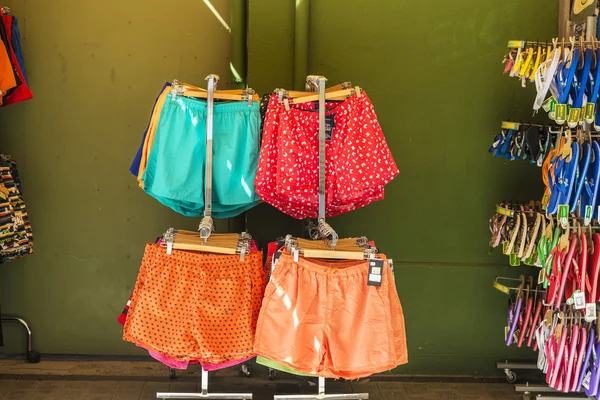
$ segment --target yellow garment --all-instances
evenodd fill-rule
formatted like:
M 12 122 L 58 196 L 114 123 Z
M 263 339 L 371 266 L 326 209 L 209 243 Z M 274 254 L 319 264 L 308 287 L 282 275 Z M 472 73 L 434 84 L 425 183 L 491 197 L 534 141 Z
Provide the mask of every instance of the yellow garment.
M 167 97 L 173 89 L 168 85 L 159 96 L 154 107 L 147 133 L 143 146 L 142 151 L 139 170 L 137 178 L 140 188 L 144 189 L 144 184 L 142 178 L 146 168 L 149 155 L 154 141 L 155 135 L 160 119 L 161 112 Z

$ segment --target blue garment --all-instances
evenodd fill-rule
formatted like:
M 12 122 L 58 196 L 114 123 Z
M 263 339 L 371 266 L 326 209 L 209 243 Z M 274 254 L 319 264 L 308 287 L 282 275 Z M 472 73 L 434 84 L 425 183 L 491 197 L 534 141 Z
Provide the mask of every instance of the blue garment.
M 21 69 L 23 77 L 27 85 L 29 86 L 22 50 L 21 46 L 20 33 L 18 26 L 18 21 L 16 17 L 12 17 L 12 46 L 19 65 Z
M 146 168 L 142 178 L 144 182 L 144 190 L 163 204 L 184 215 L 198 217 L 204 214 L 207 103 L 201 100 L 179 96 L 175 99 L 168 96 L 163 107 Z M 254 189 L 254 183 L 259 157 L 260 123 L 259 103 L 253 102 L 250 107 L 247 102 L 214 104 L 213 147 L 212 214 L 215 218 L 228 218 L 236 216 L 258 204 L 260 200 Z
M 137 178 L 139 171 L 144 143 L 147 135 L 151 119 L 151 117 L 146 129 L 144 132 L 140 146 L 129 169 L 132 174 Z M 155 111 L 156 103 L 161 94 L 166 88 L 171 86 L 171 83 L 168 82 L 164 84 L 155 101 L 151 115 L 152 116 Z

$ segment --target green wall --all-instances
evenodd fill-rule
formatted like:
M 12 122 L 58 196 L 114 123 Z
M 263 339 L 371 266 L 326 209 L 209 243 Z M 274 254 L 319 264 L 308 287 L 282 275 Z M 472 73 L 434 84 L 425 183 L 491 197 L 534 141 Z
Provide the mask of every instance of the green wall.
M 326 75 L 332 85 L 348 79 L 368 92 L 402 174 L 386 188 L 386 200 L 330 221 L 341 235 L 368 235 L 396 264 L 396 278 L 405 313 L 410 363 L 394 372 L 425 374 L 493 374 L 496 360 L 533 357 L 529 352 L 502 346 L 507 298 L 491 288 L 492 277 L 528 271 L 508 268 L 503 256 L 487 254 L 489 237 L 487 223 L 495 204 L 503 199 L 524 200 L 540 196 L 540 180 L 538 168 L 491 158 L 486 150 L 502 119 L 530 120 L 533 91 L 521 89 L 518 82 L 500 74 L 508 38 L 550 38 L 556 32 L 557 8 L 544 0 L 487 2 L 461 0 L 420 2 L 371 0 L 310 1 L 309 73 Z M 222 77 L 221 87 L 229 87 L 229 34 L 201 0 L 128 2 L 56 0 L 51 7 L 39 0 L 5 2 L 21 20 L 26 62 L 35 100 L 0 110 L 1 151 L 12 154 L 18 162 L 36 242 L 36 254 L 0 268 L 0 302 L 3 312 L 21 315 L 32 323 L 37 349 L 44 353 L 143 354 L 122 340 L 116 319 L 129 295 L 136 276 L 144 244 L 171 226 L 194 228 L 199 221 L 180 217 L 141 192 L 127 169 L 146 125 L 154 97 L 164 81 L 176 78 L 201 85 L 206 74 L 215 72 Z M 294 1 L 249 0 L 248 84 L 262 94 L 278 87 L 294 86 Z M 246 214 L 247 229 L 262 242 L 283 234 L 300 232 L 302 224 L 263 204 Z M 19 351 L 24 342 L 17 327 L 6 327 L 6 352 Z M 227 22 L 230 10 L 227 0 L 211 1 Z
M 8 0 L 14 15 L 20 18 L 28 74 L 35 99 L 0 110 L 1 151 L 11 154 L 17 160 L 34 233 L 35 253 L 17 262 L 0 266 L 0 303 L 3 313 L 21 315 L 30 322 L 34 331 L 35 348 L 44 353 L 143 354 L 132 345 L 121 340 L 122 330 L 116 319 L 129 297 L 136 278 L 145 242 L 153 241 L 169 227 L 196 229 L 200 220 L 182 217 L 163 206 L 142 191 L 128 169 L 146 127 L 155 98 L 164 83 L 175 78 L 202 86 L 208 73 L 217 73 L 222 79 L 218 87 L 232 87 L 229 69 L 229 34 L 205 4 L 198 0 L 184 0 L 131 2 L 114 0 L 56 1 L 31 0 L 26 2 Z M 22 351 L 22 331 L 16 326 L 6 326 L 6 352 Z M 229 2 L 222 0 L 213 0 L 212 4 L 225 20 L 229 21 Z
M 385 200 L 329 221 L 341 236 L 365 235 L 375 240 L 379 248 L 395 261 L 397 283 L 405 314 L 409 352 L 409 364 L 394 371 L 403 374 L 495 374 L 495 361 L 533 358 L 533 352 L 503 346 L 508 299 L 490 286 L 494 277 L 538 271 L 531 269 L 508 268 L 503 255 L 487 255 L 489 238 L 488 221 L 494 211 L 494 205 L 504 199 L 525 200 L 541 198 L 540 170 L 536 167 L 492 158 L 487 151 L 502 119 L 530 121 L 534 96 L 532 88 L 522 90 L 519 82 L 501 74 L 507 40 L 515 38 L 549 38 L 556 34 L 557 6 L 543 0 L 528 1 L 476 2 L 465 0 L 447 1 L 311 0 L 310 5 L 309 73 L 325 75 L 331 85 L 347 80 L 364 88 L 373 102 L 380 122 L 401 173 L 387 188 Z M 278 87 L 291 87 L 294 81 L 293 60 L 294 2 L 250 0 L 249 83 L 262 92 Z M 280 228 L 266 227 L 261 216 L 270 206 L 262 205 L 248 213 L 248 228 L 256 236 L 266 231 L 265 238 L 298 226 L 292 220 L 280 217 Z

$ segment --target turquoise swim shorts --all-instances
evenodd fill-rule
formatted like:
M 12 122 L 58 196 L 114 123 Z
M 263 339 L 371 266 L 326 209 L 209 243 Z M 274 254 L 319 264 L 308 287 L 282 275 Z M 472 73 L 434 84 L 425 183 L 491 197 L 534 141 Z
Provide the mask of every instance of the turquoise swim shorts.
M 206 129 L 207 101 L 178 96 L 174 99 L 169 95 L 160 114 L 160 119 L 145 171 L 143 175 L 144 190 L 163 204 L 186 216 L 198 217 L 204 215 L 206 148 Z M 260 199 L 255 192 L 254 183 L 259 158 L 260 124 L 259 104 L 254 102 L 249 106 L 247 102 L 231 102 L 214 105 L 213 140 L 212 216 L 216 218 L 227 218 L 236 216 L 258 204 Z

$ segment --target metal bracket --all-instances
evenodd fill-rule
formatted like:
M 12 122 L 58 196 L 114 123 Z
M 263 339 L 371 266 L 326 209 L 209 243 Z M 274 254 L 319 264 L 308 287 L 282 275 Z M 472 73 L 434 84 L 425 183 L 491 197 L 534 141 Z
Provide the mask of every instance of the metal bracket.
M 367 393 L 334 394 L 325 394 L 325 378 L 319 377 L 318 380 L 318 394 L 312 395 L 275 395 L 273 400 L 319 400 L 323 399 L 336 400 L 351 400 L 355 399 L 358 400 L 369 399 L 369 394 Z
M 202 369 L 201 384 L 201 393 L 168 393 L 160 392 L 156 394 L 156 399 L 224 399 L 241 400 L 252 399 L 253 395 L 250 393 L 208 393 L 208 372 Z

